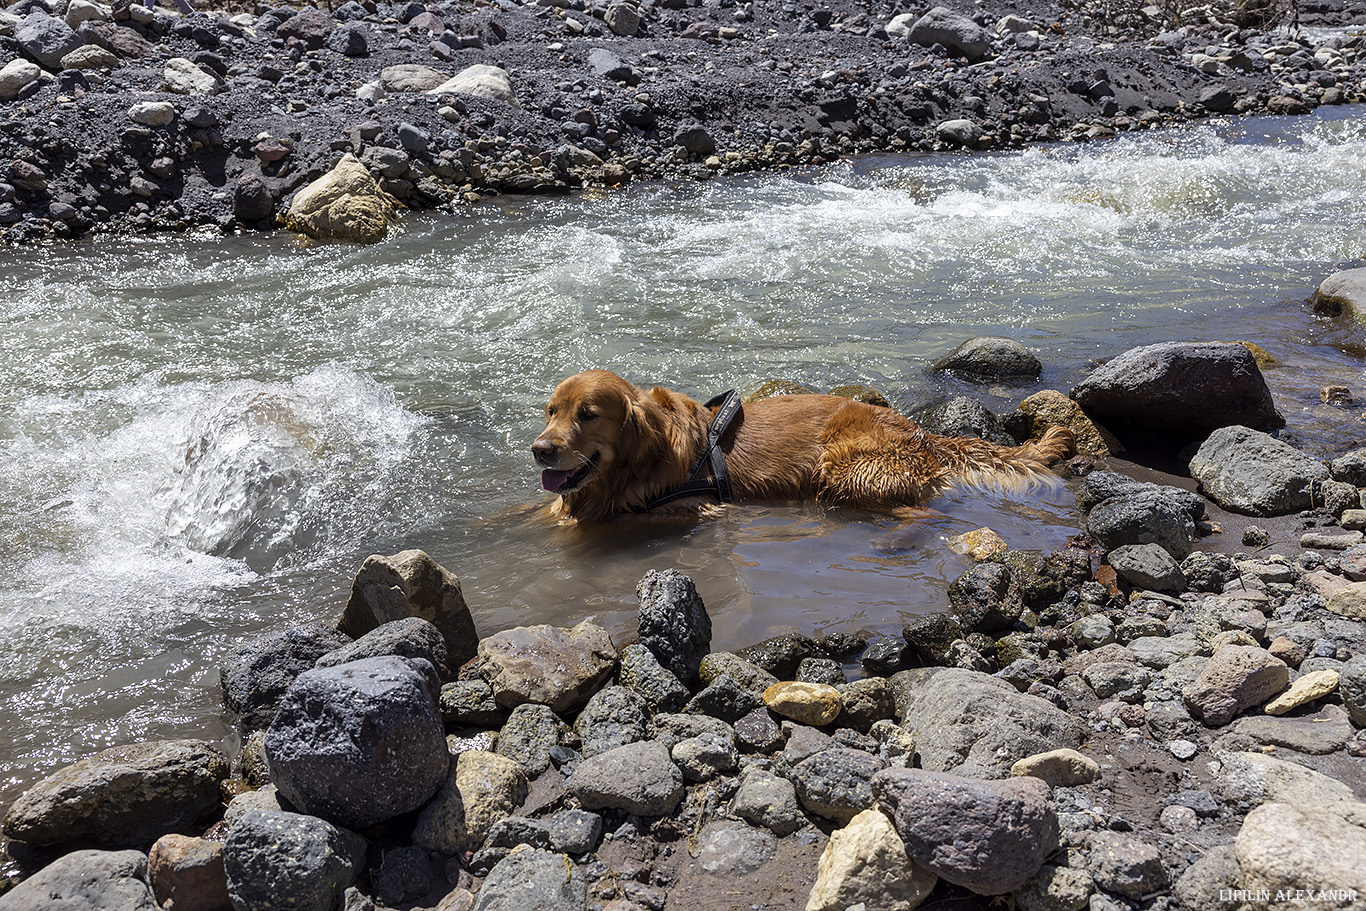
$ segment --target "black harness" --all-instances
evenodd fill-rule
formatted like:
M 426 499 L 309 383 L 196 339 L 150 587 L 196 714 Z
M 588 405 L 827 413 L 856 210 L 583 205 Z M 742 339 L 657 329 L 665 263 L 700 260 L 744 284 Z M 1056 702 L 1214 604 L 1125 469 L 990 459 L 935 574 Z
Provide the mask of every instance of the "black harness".
M 735 502 L 723 451 L 719 448 L 719 441 L 741 409 L 741 401 L 736 391 L 732 389 L 707 401 L 705 407 L 718 407 L 710 422 L 707 431 L 707 445 L 692 467 L 688 480 L 672 490 L 653 499 L 635 511 L 644 512 L 681 499 L 702 495 L 715 495 L 721 503 Z M 710 468 L 710 479 L 701 476 L 706 467 Z

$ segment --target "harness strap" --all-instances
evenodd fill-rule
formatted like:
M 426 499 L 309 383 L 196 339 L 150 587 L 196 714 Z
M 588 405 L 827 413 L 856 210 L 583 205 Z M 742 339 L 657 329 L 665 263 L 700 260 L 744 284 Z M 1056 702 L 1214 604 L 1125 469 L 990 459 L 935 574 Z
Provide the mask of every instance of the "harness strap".
M 719 441 L 742 408 L 738 393 L 732 389 L 707 401 L 705 407 L 718 409 L 707 426 L 707 444 L 691 468 L 688 480 L 672 490 L 648 502 L 640 511 L 646 511 L 677 500 L 700 495 L 715 494 L 722 503 L 734 502 L 733 490 L 723 452 L 719 446 Z M 703 470 L 710 467 L 711 480 L 701 477 Z

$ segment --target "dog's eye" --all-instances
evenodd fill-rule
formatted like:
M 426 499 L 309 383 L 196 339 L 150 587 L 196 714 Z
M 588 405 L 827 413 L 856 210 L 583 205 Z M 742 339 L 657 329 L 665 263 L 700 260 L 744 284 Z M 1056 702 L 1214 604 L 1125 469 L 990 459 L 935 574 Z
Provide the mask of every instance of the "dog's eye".
M 578 413 L 578 419 L 585 422 L 593 420 L 598 416 L 596 412 L 588 408 L 581 408 Z
M 552 418 L 555 416 L 557 409 L 552 406 L 547 406 L 546 410 L 546 414 L 548 418 Z

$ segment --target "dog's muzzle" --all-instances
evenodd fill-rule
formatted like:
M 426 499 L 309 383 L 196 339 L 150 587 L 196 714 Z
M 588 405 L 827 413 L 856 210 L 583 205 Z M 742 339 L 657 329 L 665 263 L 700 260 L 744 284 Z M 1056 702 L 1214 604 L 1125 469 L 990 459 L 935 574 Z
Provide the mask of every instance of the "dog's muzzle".
M 545 490 L 561 494 L 568 493 L 578 488 L 594 471 L 598 463 L 599 456 L 596 452 L 589 460 L 576 470 L 561 470 L 549 468 L 544 469 L 542 473 L 542 486 Z

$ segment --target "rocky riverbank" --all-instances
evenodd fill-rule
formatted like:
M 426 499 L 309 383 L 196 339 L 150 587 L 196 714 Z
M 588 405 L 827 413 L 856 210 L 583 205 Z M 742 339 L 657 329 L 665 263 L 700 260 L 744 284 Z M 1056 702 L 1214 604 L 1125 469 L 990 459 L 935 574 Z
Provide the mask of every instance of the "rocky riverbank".
M 1290 113 L 1366 98 L 1360 35 L 1287 36 L 1270 28 L 1293 18 L 1314 25 L 1366 24 L 1366 6 L 1355 0 L 1290 4 L 1129 5 L 1089 0 L 984 0 L 950 9 L 871 0 L 754 3 L 747 0 L 476 0 L 472 3 L 348 2 L 329 8 L 149 8 L 123 0 L 19 0 L 0 12 L 0 230 L 9 241 L 107 231 L 267 229 L 281 224 L 295 191 L 331 170 L 346 152 L 356 155 L 387 195 L 409 209 L 450 208 L 492 193 L 532 193 L 808 165 L 859 152 L 1012 147 L 1026 142 L 1093 138 L 1216 114 Z
M 133 744 L 100 753 L 37 782 L 5 814 L 6 911 L 18 909 L 566 909 L 996 908 L 1002 899 L 1023 910 L 1366 908 L 1366 449 L 1320 463 L 1268 434 L 1285 423 L 1262 380 L 1251 345 L 1176 343 L 1124 351 L 1070 391 L 1034 394 L 1009 416 L 947 408 L 938 417 L 986 421 L 1026 436 L 1060 423 L 1076 430 L 1085 453 L 1068 463 L 1085 527 L 1053 554 L 1012 551 L 988 528 L 950 542 L 978 562 L 951 585 L 945 610 L 917 619 L 896 636 L 786 634 L 737 650 L 716 649 L 703 593 L 679 571 L 651 571 L 638 583 L 638 638 L 620 647 L 593 621 L 477 633 L 457 577 L 418 551 L 368 558 L 335 625 L 291 629 L 241 648 L 221 670 L 224 703 L 244 735 L 235 757 L 201 740 Z M 1199 491 L 1140 481 L 1100 466 L 1124 445 L 1157 440 L 1187 465 Z M 1029 354 L 1012 343 L 982 338 L 938 365 L 985 381 L 1035 373 Z M 1268 529 L 1299 542 L 1291 554 L 1271 554 Z M 1351 275 L 1326 283 L 1339 301 Z

